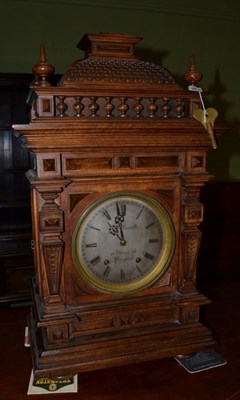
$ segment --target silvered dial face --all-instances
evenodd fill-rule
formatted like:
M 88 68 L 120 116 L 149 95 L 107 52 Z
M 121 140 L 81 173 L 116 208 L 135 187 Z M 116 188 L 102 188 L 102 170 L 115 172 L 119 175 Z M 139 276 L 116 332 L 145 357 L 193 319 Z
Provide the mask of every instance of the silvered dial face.
M 81 275 L 93 286 L 103 292 L 120 294 L 135 291 L 147 286 L 155 280 L 159 275 L 165 271 L 171 257 L 174 243 L 174 238 L 172 224 L 169 216 L 162 206 L 148 196 L 137 194 L 115 194 L 104 198 L 90 207 L 78 224 L 74 234 L 73 249 L 75 263 Z

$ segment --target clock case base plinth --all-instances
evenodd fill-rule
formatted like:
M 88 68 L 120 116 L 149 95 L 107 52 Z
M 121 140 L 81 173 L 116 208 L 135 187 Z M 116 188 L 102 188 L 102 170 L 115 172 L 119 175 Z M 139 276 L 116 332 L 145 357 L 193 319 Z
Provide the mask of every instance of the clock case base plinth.
M 77 314 L 74 314 L 74 308 L 68 312 L 49 315 L 43 319 L 39 318 L 38 295 L 34 292 L 35 304 L 28 319 L 34 374 L 35 378 L 52 377 L 64 377 L 83 372 L 131 364 L 180 355 L 189 355 L 207 348 L 214 348 L 218 344 L 212 334 L 203 324 L 196 320 L 195 310 L 198 314 L 199 305 L 206 304 L 210 301 L 199 293 L 189 296 L 180 297 L 174 293 L 159 300 L 164 303 L 172 306 L 163 306 L 162 315 L 166 314 L 163 322 L 152 324 L 145 322 L 139 314 L 126 318 L 126 314 L 121 320 L 118 316 L 116 320 L 117 329 L 110 328 L 109 331 L 104 330 L 95 334 L 87 334 L 65 341 L 61 336 L 52 343 L 48 342 L 46 330 L 53 329 L 57 331 L 56 326 L 62 326 L 67 324 L 67 329 L 76 322 Z M 179 318 L 185 318 L 187 322 L 183 323 L 174 319 L 173 315 L 179 315 Z M 156 298 L 151 300 L 157 302 Z M 124 306 L 122 312 L 126 311 Z M 145 309 L 149 308 L 149 303 Z

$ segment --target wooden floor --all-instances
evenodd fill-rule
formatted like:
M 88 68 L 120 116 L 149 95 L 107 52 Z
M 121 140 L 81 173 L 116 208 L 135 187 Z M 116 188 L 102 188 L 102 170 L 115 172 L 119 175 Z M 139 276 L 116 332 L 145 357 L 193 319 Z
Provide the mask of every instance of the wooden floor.
M 31 369 L 31 360 L 30 349 L 23 346 L 24 329 L 29 307 L 7 308 L 1 309 L 0 334 L 1 343 L 0 352 L 0 399 L 9 400 L 20 400 L 34 398 L 38 398 L 42 400 L 49 400 L 50 396 L 59 400 L 75 399 L 88 400 L 175 400 L 240 400 L 240 283 L 221 283 L 204 287 L 204 292 L 214 301 L 204 309 L 202 317 L 215 333 L 221 344 L 217 352 L 227 360 L 227 365 L 195 374 L 190 374 L 173 359 L 166 359 L 129 366 L 79 374 L 78 378 L 79 384 L 78 394 L 49 394 L 37 396 L 27 396 L 27 391 Z

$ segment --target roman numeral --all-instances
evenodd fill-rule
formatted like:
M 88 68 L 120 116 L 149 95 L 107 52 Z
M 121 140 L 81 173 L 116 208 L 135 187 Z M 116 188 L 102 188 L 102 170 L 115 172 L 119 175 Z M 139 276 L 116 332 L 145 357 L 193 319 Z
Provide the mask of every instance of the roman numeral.
M 159 239 L 157 238 L 155 239 L 149 239 L 149 243 L 158 243 L 159 241 Z
M 152 222 L 152 223 L 146 226 L 145 229 L 149 229 L 151 227 L 156 223 L 154 222 Z
M 90 228 L 98 231 L 100 231 L 102 230 L 98 228 L 93 226 L 90 226 Z
M 88 243 L 87 245 L 86 243 L 86 248 L 90 248 L 97 247 L 97 243 Z
M 98 256 L 94 258 L 95 259 L 90 260 L 91 265 L 94 266 L 98 263 L 100 262 L 101 258 Z
M 117 215 L 125 216 L 126 214 L 126 205 L 124 204 L 119 204 L 117 201 L 116 203 L 117 211 Z
M 146 252 L 144 255 L 144 257 L 152 261 L 155 257 L 156 256 L 151 255 L 151 254 Z
M 142 273 L 142 271 L 139 266 L 136 265 L 137 270 L 141 273 Z
M 102 211 L 105 217 L 109 220 L 111 220 L 111 217 L 107 210 L 103 209 L 103 211 Z
M 122 268 L 120 273 L 121 275 L 121 280 L 124 281 L 125 281 L 125 273 L 123 269 Z
M 103 274 L 103 275 L 107 277 L 108 277 L 109 273 L 110 273 L 111 269 L 108 265 Z
M 136 218 L 137 220 L 139 218 L 143 210 L 143 207 L 139 212 Z

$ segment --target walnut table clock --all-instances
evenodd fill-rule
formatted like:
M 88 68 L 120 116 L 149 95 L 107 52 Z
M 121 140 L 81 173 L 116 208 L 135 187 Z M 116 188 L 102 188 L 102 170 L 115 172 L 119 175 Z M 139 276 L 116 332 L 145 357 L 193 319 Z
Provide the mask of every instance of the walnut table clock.
M 36 274 L 32 283 L 33 303 L 29 324 L 34 373 L 36 377 L 66 376 L 85 371 L 195 352 L 214 344 L 211 332 L 199 322 L 199 307 L 209 302 L 196 288 L 196 263 L 201 234 L 198 227 L 203 217 L 203 207 L 199 200 L 200 189 L 211 177 L 205 169 L 206 153 L 211 146 L 211 138 L 204 126 L 193 118 L 193 112 L 201 106 L 198 93 L 181 88 L 175 81 L 171 73 L 161 66 L 140 60 L 134 55 L 134 46 L 140 41 L 141 37 L 116 34 L 86 34 L 78 45 L 85 53 L 85 57 L 72 63 L 56 87 L 49 85 L 49 75 L 55 69 L 46 62 L 45 52 L 42 47 L 40 61 L 33 69 L 35 76 L 29 100 L 31 111 L 29 124 L 13 126 L 22 144 L 36 155 L 36 168 L 28 172 L 31 188 L 34 249 Z M 201 77 L 192 63 L 186 80 L 194 86 Z M 224 132 L 224 128 L 219 126 L 214 129 L 217 136 Z

